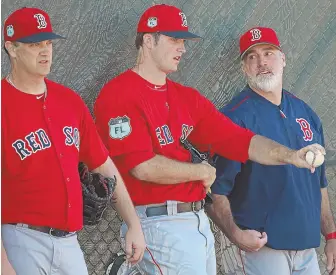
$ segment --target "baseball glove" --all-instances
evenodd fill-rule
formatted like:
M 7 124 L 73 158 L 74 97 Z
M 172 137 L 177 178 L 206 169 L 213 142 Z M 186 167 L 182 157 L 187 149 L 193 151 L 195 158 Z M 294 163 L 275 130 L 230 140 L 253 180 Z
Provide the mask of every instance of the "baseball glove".
M 181 144 L 183 145 L 185 149 L 186 149 L 190 152 L 192 159 L 191 158 L 192 163 L 197 163 L 206 162 L 212 166 L 214 166 L 214 163 L 210 155 L 210 152 L 201 152 L 192 144 L 186 139 L 180 139 Z M 208 204 L 212 203 L 212 196 L 210 192 L 209 192 L 206 194 L 205 203 Z
M 82 186 L 83 206 L 83 211 L 84 225 L 95 225 L 99 223 L 105 210 L 110 202 L 117 183 L 115 178 L 109 178 L 105 177 L 98 173 L 91 173 L 88 168 L 84 163 L 80 162 L 78 166 L 78 170 Z

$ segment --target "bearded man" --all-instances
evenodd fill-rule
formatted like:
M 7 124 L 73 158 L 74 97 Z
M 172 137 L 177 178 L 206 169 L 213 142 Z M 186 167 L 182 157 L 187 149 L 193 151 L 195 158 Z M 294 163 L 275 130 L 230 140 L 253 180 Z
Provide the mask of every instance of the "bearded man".
M 216 179 L 211 188 L 213 195 L 213 203 L 207 210 L 208 214 L 221 230 L 243 251 L 242 258 L 246 275 L 288 275 L 293 274 L 315 275 L 320 274 L 315 248 L 320 247 L 320 232 L 326 237 L 325 251 L 327 259 L 327 269 L 331 275 L 335 275 L 336 247 L 335 223 L 330 208 L 324 165 L 317 167 L 314 173 L 289 165 L 267 166 L 250 160 L 243 164 L 219 156 L 215 159 L 216 165 Z M 247 31 L 240 39 L 240 47 L 242 70 L 246 77 L 248 85 L 221 111 L 239 125 L 288 147 L 294 150 L 315 143 L 325 146 L 321 121 L 312 109 L 304 102 L 283 89 L 283 70 L 286 64 L 285 58 L 275 31 L 269 28 L 257 27 Z

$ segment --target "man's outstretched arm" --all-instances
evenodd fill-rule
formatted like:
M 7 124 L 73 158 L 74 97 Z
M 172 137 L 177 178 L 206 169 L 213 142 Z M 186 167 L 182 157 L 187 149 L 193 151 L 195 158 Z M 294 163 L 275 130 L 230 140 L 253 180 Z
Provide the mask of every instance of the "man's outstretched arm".
M 302 168 L 307 168 L 313 170 L 313 167 L 306 162 L 305 156 L 308 151 L 311 151 L 317 154 L 321 153 L 325 155 L 325 150 L 323 146 L 316 144 L 309 145 L 299 150 L 293 150 L 274 141 L 265 137 L 258 135 L 254 135 L 251 140 L 248 152 L 250 160 L 266 165 L 276 165 L 291 164 L 297 167 Z

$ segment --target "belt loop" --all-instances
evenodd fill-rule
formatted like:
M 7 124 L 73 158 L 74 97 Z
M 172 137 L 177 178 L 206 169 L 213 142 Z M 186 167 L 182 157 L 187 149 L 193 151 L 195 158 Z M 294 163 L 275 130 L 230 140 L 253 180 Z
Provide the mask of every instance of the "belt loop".
M 138 216 L 140 220 L 147 218 L 146 209 L 147 211 L 147 205 L 143 205 L 141 206 L 136 206 L 135 209 Z
M 29 228 L 29 225 L 24 223 L 17 223 L 16 226 L 24 228 Z
M 192 202 L 191 205 L 192 212 L 195 212 L 193 213 L 197 212 L 196 207 L 196 202 Z
M 177 215 L 177 201 L 167 201 L 167 210 L 168 216 L 175 215 Z

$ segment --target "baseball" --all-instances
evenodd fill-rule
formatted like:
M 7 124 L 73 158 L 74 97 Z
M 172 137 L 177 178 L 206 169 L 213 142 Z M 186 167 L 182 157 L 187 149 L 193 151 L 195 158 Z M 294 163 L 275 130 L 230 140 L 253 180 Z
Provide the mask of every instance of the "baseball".
M 324 155 L 322 153 L 316 154 L 314 152 L 310 151 L 308 151 L 305 158 L 306 158 L 307 163 L 314 167 L 318 167 L 323 164 L 324 160 Z

